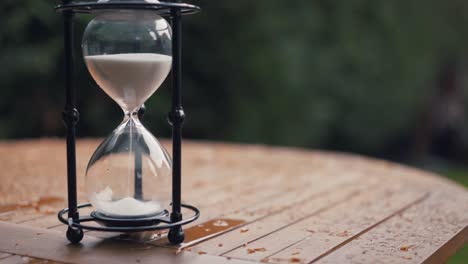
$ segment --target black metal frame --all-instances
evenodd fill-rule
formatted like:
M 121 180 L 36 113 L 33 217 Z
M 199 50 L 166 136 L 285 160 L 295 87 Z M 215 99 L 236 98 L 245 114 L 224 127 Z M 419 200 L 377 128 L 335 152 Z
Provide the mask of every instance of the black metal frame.
M 83 229 L 110 232 L 134 232 L 169 229 L 168 238 L 171 243 L 176 244 L 182 243 L 184 239 L 183 225 L 194 221 L 199 217 L 200 213 L 198 209 L 190 205 L 181 204 L 181 164 L 182 128 L 185 116 L 182 106 L 182 64 L 181 60 L 182 48 L 182 26 L 181 19 L 182 15 L 196 13 L 201 9 L 197 6 L 184 3 L 178 1 L 168 2 L 150 3 L 142 1 L 123 1 L 107 3 L 88 2 L 67 0 L 62 0 L 62 4 L 56 7 L 56 10 L 62 12 L 64 17 L 65 72 L 66 103 L 63 115 L 63 120 L 67 129 L 67 168 L 68 190 L 68 207 L 58 212 L 58 217 L 61 222 L 68 225 L 67 236 L 68 240 L 73 243 L 79 243 L 83 237 Z M 169 16 L 172 22 L 173 34 L 172 46 L 173 54 L 172 77 L 172 106 L 167 118 L 172 126 L 173 155 L 172 184 L 172 210 L 169 216 L 165 215 L 152 219 L 146 225 L 130 220 L 121 226 L 92 226 L 80 223 L 92 221 L 98 222 L 103 220 L 90 215 L 79 217 L 79 208 L 92 206 L 88 204 L 78 205 L 77 200 L 76 167 L 76 149 L 75 145 L 76 133 L 76 125 L 79 119 L 79 113 L 76 107 L 76 91 L 74 83 L 73 26 L 73 18 L 75 13 L 90 13 L 95 10 L 103 10 L 106 9 L 138 9 L 152 10 L 163 16 Z M 194 213 L 191 217 L 184 219 L 181 211 L 182 207 L 189 209 Z M 142 184 L 136 184 L 135 194 L 137 195 Z M 141 172 L 135 171 L 135 177 Z M 68 218 L 64 219 L 64 214 L 68 214 Z M 137 155 L 135 162 L 139 162 Z
M 96 231 L 111 232 L 137 232 L 146 231 L 161 230 L 165 229 L 172 228 L 182 225 L 187 224 L 196 220 L 199 216 L 200 212 L 196 207 L 189 205 L 182 204 L 182 208 L 183 207 L 193 212 L 193 216 L 190 217 L 177 222 L 173 222 L 170 217 L 163 217 L 157 218 L 157 221 L 147 225 L 136 226 L 132 226 L 133 221 L 129 220 L 128 222 L 122 221 L 122 225 L 116 226 L 94 226 L 81 224 L 84 222 L 96 222 L 97 218 L 91 215 L 82 217 L 80 217 L 79 222 L 72 221 L 70 225 L 70 218 L 66 219 L 64 215 L 69 212 L 68 208 L 63 209 L 58 213 L 58 217 L 59 221 L 72 227 L 78 229 L 84 229 Z M 89 207 L 92 205 L 89 203 L 78 205 L 78 209 Z M 164 223 L 166 224 L 159 224 Z

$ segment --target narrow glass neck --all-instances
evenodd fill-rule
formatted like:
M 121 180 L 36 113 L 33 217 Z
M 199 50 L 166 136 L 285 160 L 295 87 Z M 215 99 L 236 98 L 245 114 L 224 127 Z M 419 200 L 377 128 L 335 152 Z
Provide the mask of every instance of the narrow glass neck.
M 139 107 L 138 107 L 131 111 L 128 111 L 124 109 L 122 109 L 124 113 L 124 121 L 129 120 L 127 119 L 139 120 L 139 111 L 141 107 L 140 105 Z

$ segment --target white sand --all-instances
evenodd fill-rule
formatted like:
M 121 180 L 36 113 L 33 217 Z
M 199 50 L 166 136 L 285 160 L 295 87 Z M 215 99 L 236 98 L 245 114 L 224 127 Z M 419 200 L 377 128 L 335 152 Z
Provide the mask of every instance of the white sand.
M 85 56 L 85 60 L 89 71 L 99 86 L 124 109 L 131 112 L 144 103 L 160 86 L 167 76 L 171 68 L 172 62 L 172 57 L 167 55 L 148 53 L 130 53 L 126 54 L 119 54 L 101 55 Z
M 113 200 L 113 192 L 110 187 L 106 187 L 105 189 L 98 193 L 94 194 L 91 198 L 91 202 L 94 208 L 99 212 L 112 217 L 123 217 L 121 216 L 129 217 L 127 216 L 135 217 L 154 214 L 159 212 L 163 210 L 163 209 L 160 203 L 156 201 L 148 201 L 146 202 L 138 200 L 132 197 L 125 197 L 121 199 L 117 200 Z

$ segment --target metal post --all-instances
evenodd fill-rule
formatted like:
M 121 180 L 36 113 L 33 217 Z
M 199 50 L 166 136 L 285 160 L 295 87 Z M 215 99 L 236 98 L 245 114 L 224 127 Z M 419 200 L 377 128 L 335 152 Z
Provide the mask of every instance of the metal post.
M 65 108 L 63 114 L 63 119 L 67 129 L 67 163 L 68 187 L 69 217 L 78 220 L 77 203 L 76 168 L 75 132 L 75 126 L 78 120 L 78 112 L 76 108 L 74 78 L 74 73 L 73 38 L 73 13 L 68 11 L 64 12 L 64 32 L 65 54 L 65 78 L 66 100 Z
M 171 221 L 174 222 L 182 220 L 181 205 L 181 152 L 182 128 L 185 116 L 182 106 L 182 78 L 181 74 L 182 70 L 182 35 L 181 12 L 179 8 L 172 8 L 171 13 L 173 34 L 172 41 L 173 64 L 172 67 L 172 104 L 171 111 L 169 114 L 169 120 L 172 126 L 172 139 L 173 143 L 172 150 L 173 154 L 172 157 L 173 161 L 172 176 L 172 204 Z M 170 242 L 177 244 L 183 242 L 184 236 L 181 226 L 176 227 L 171 229 L 169 235 Z
M 75 140 L 76 134 L 75 127 L 79 119 L 79 113 L 76 107 L 76 93 L 74 83 L 74 67 L 73 44 L 73 19 L 74 15 L 72 11 L 66 11 L 63 13 L 64 17 L 64 41 L 65 63 L 65 89 L 66 103 L 62 118 L 67 129 L 66 136 L 67 160 L 68 209 L 69 207 L 68 217 L 69 221 L 75 222 L 79 222 L 79 215 L 77 207 L 77 194 L 76 171 L 76 151 Z M 75 229 L 70 226 L 67 232 L 68 239 L 73 243 L 77 243 L 83 238 L 83 230 Z M 70 2 L 69 0 L 64 0 L 62 4 L 66 4 Z
M 134 198 L 137 199 L 143 199 L 143 178 L 142 172 L 143 174 L 142 167 L 142 150 L 140 145 L 139 142 L 141 139 L 139 135 L 138 134 L 135 138 L 135 142 L 137 142 L 135 145 L 135 158 L 134 165 L 135 163 L 134 172 Z M 145 112 L 145 107 L 143 104 L 138 111 L 138 119 L 141 121 Z
M 134 171 L 134 198 L 140 200 L 144 199 L 143 198 L 143 192 L 142 188 L 143 182 L 142 176 L 143 178 L 142 171 L 142 152 L 141 148 L 138 144 L 135 146 Z M 137 141 L 141 140 L 138 136 L 134 138 Z

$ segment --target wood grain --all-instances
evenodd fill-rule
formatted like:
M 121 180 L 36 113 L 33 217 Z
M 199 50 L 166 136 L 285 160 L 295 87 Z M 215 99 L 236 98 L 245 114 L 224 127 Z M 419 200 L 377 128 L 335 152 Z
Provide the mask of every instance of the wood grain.
M 23 259 L 24 257 L 16 255 L 10 255 L 10 256 L 6 258 L 0 259 L 0 264 L 14 264 L 25 263 L 24 259 Z
M 6 258 L 11 256 L 12 255 L 8 253 L 0 252 L 0 259 Z
M 308 262 L 333 249 L 338 245 L 349 238 L 379 223 L 396 212 L 412 204 L 423 197 L 425 193 L 405 190 L 401 187 L 393 186 L 379 186 L 350 199 L 347 203 L 343 203 L 331 209 L 310 217 L 285 228 L 249 243 L 245 248 L 241 247 L 223 255 L 229 257 L 253 260 L 266 260 L 270 259 L 274 262 L 280 262 L 284 261 L 288 262 L 292 258 L 299 259 L 303 262 Z M 259 252 L 252 253 L 251 249 L 261 248 L 266 250 Z
M 200 220 L 186 227 L 188 240 L 180 247 L 169 246 L 164 233 L 158 238 L 152 232 L 120 236 L 114 233 L 87 232 L 81 248 L 67 246 L 64 233 L 67 227 L 58 222 L 55 213 L 66 205 L 65 145 L 62 140 L 45 139 L 8 142 L 0 142 L 0 166 L 7 169 L 0 176 L 0 232 L 5 239 L 0 239 L 0 261 L 24 261 L 22 255 L 61 262 L 97 263 L 102 262 L 128 263 L 151 262 L 158 258 L 158 263 L 248 263 L 260 261 L 278 263 L 441 263 L 468 241 L 468 191 L 448 180 L 427 172 L 385 161 L 347 154 L 255 145 L 239 145 L 205 142 L 185 142 L 183 150 L 183 201 L 198 206 L 203 211 Z M 90 156 L 101 140 L 79 140 L 77 147 L 78 189 L 80 201 L 87 201 L 84 186 L 84 170 Z M 219 220 L 233 221 L 234 225 L 204 232 L 205 227 Z M 198 230 L 198 235 L 191 234 L 191 229 Z
M 145 244 L 137 244 L 126 241 L 106 240 L 95 238 L 89 236 L 85 238 L 82 244 L 77 246 L 69 245 L 64 237 L 59 233 L 54 231 L 0 222 L 0 232 L 3 236 L 0 240 L 0 249 L 5 252 L 23 256 L 28 256 L 60 262 L 73 263 L 141 263 L 154 263 L 156 259 L 160 263 L 183 264 L 247 264 L 252 262 L 231 260 L 221 257 L 194 254 L 189 252 L 178 252 L 174 249 L 160 248 Z
M 424 261 L 428 263 L 443 263 L 453 253 L 467 242 L 468 210 L 468 196 L 451 187 L 451 192 L 434 190 L 426 200 L 395 216 L 349 243 L 338 250 L 321 259 L 318 263 L 360 263 L 364 262 L 383 263 L 420 263 Z M 448 248 L 443 247 L 450 241 L 457 242 Z
M 318 196 L 314 196 L 304 199 L 300 202 L 292 203 L 289 207 L 267 216 L 250 222 L 242 227 L 209 240 L 191 248 L 192 252 L 206 252 L 213 255 L 222 255 L 222 254 L 245 245 L 254 240 L 275 232 L 284 227 L 327 209 L 329 209 L 339 203 L 344 202 L 351 197 L 358 194 L 371 186 L 371 183 L 362 185 L 354 184 L 340 187 L 341 192 L 326 192 Z

